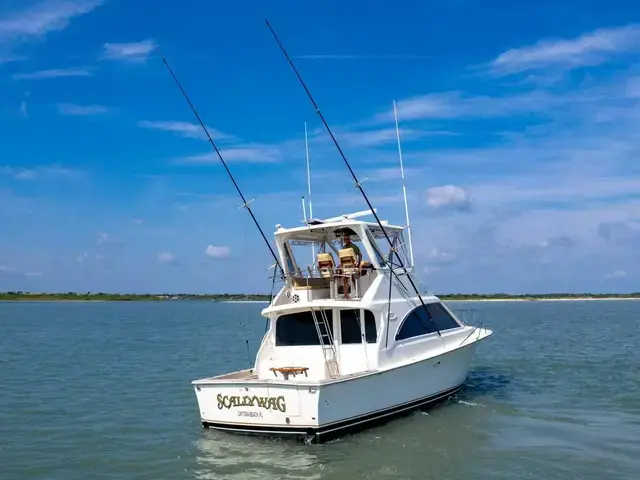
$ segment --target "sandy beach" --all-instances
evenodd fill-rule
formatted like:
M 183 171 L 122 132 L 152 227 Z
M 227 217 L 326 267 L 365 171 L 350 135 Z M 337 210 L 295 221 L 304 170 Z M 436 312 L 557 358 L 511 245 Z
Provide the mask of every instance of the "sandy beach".
M 600 298 L 596 297 L 577 297 L 575 298 L 532 298 L 528 299 L 520 298 L 507 298 L 485 299 L 447 299 L 442 301 L 453 302 L 553 302 L 576 301 L 607 301 L 640 300 L 640 297 L 604 297 Z
M 269 303 L 269 301 L 267 300 L 226 300 L 222 301 L 218 301 L 217 303 Z

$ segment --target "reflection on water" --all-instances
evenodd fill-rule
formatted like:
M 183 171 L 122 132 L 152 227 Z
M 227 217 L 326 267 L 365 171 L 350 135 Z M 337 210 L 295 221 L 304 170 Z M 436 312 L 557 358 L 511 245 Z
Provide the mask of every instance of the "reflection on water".
M 205 430 L 201 439 L 196 442 L 198 453 L 195 458 L 199 468 L 194 472 L 197 479 L 240 479 L 244 480 L 255 479 L 299 478 L 312 479 L 321 478 L 318 468 L 319 460 L 313 448 L 306 448 L 302 445 L 290 441 L 273 439 L 265 437 L 256 437 L 220 432 L 213 430 Z
M 470 372 L 464 385 L 457 393 L 455 398 L 468 400 L 471 398 L 483 395 L 491 395 L 494 397 L 504 397 L 509 395 L 511 390 L 515 387 L 513 379 L 509 376 L 501 373 L 495 369 L 488 367 L 477 367 Z

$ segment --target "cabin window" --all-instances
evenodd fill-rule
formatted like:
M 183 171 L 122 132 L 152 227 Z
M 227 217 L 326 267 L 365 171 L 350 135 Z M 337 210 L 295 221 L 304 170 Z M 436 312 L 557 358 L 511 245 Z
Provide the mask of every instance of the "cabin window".
M 341 339 L 341 344 L 360 344 L 362 341 L 361 337 L 360 316 L 361 310 L 350 309 L 340 311 Z M 368 310 L 364 310 L 364 317 L 365 337 L 367 343 L 376 343 L 377 339 L 377 334 L 375 318 L 373 313 Z
M 379 251 L 377 247 L 377 243 L 374 237 L 369 229 L 366 229 L 366 235 L 370 243 L 375 256 L 377 261 L 380 266 L 381 267 L 385 267 L 386 263 L 383 257 Z
M 456 328 L 460 327 L 460 325 L 443 306 L 439 303 L 432 303 L 427 305 L 427 309 L 431 318 L 437 326 L 440 331 Z
M 283 315 L 278 318 L 276 322 L 276 346 L 313 346 L 320 345 L 318 334 L 314 321 L 313 315 L 311 311 L 303 311 L 295 313 Z M 333 338 L 332 310 L 325 310 L 327 321 L 332 338 Z M 327 334 L 326 330 L 321 320 L 323 315 L 320 311 L 315 311 L 322 334 Z
M 411 338 L 436 332 L 436 328 L 441 331 L 460 327 L 453 317 L 438 303 L 426 304 L 426 309 L 421 305 L 415 308 L 404 320 L 396 335 L 396 340 L 402 340 Z
M 298 274 L 298 269 L 295 263 L 291 248 L 288 242 L 284 244 L 284 251 L 286 264 L 288 273 L 293 274 Z

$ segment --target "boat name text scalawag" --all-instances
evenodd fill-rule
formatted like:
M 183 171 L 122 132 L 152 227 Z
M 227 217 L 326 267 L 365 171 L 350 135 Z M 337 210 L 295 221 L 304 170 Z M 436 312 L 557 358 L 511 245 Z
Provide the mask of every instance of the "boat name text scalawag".
M 217 394 L 218 409 L 226 408 L 229 409 L 233 407 L 250 407 L 257 406 L 269 410 L 276 410 L 285 413 L 286 409 L 285 396 L 273 397 L 243 396 L 233 396 Z

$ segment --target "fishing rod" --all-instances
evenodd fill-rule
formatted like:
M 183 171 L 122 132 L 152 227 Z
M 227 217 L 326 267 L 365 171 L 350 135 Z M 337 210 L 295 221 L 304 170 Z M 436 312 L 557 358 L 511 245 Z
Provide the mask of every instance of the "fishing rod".
M 343 151 L 310 92 L 282 43 L 267 19 L 265 17 L 265 22 L 303 88 L 330 136 L 340 155 L 352 176 L 356 186 L 360 191 L 364 199 L 375 218 L 385 237 L 389 244 L 392 251 L 397 251 L 394 246 L 376 212 L 363 189 L 362 185 L 358 180 Z M 412 279 L 410 274 L 406 275 L 426 312 L 426 306 L 420 294 L 419 290 Z M 401 268 L 408 272 L 399 255 L 396 255 Z M 439 329 L 431 317 L 429 316 L 439 336 L 441 336 Z M 389 265 L 390 271 L 394 274 L 393 266 Z
M 215 143 L 212 138 L 209 132 L 189 97 L 179 81 L 177 77 L 169 65 L 165 57 L 161 56 L 163 62 L 191 109 L 205 133 L 209 142 L 215 151 L 243 202 L 242 207 L 246 208 L 262 237 L 281 272 L 284 272 L 278 258 L 266 237 L 253 212 L 250 206 L 251 202 L 246 200 Z

